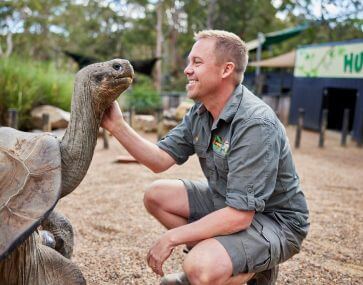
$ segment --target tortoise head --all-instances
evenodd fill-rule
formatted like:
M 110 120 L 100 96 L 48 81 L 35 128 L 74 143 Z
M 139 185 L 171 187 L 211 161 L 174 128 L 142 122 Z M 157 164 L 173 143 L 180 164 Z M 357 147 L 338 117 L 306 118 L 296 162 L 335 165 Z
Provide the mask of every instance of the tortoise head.
M 94 64 L 87 66 L 79 71 L 76 76 L 76 88 L 81 88 L 83 92 L 80 92 L 92 97 L 90 98 L 86 98 L 86 100 L 90 100 L 94 103 L 93 106 L 102 112 L 124 91 L 130 86 L 133 80 L 134 74 L 133 68 L 128 60 L 122 59 L 114 59 L 109 61 Z

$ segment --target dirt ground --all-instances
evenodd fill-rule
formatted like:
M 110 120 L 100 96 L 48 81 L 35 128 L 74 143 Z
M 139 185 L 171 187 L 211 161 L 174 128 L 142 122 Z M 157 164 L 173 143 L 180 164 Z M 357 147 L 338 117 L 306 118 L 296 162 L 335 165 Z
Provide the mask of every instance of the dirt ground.
M 136 164 L 118 164 L 113 162 L 119 155 L 127 152 L 111 137 L 109 149 L 104 151 L 102 141 L 98 142 L 93 160 L 87 175 L 77 190 L 59 202 L 57 209 L 65 214 L 71 221 L 75 230 L 75 247 L 73 260 L 79 265 L 89 284 L 158 284 L 159 278 L 147 267 L 145 259 L 148 249 L 165 230 L 146 211 L 143 206 L 143 194 L 146 186 L 154 180 L 161 178 L 187 178 L 194 179 L 203 177 L 197 159 L 194 155 L 182 166 L 175 166 L 163 174 L 154 174 L 142 165 Z M 349 142 L 347 148 L 339 147 L 340 134 L 328 132 L 325 149 L 318 148 L 318 133 L 303 131 L 301 149 L 293 150 L 294 158 L 311 213 L 311 229 L 300 253 L 280 266 L 278 284 L 363 284 L 363 148 L 357 148 L 355 143 Z M 184 254 L 179 246 L 164 265 L 164 273 L 180 271 Z M 294 141 L 295 129 L 289 126 L 288 130 L 291 145 Z M 152 141 L 156 141 L 156 136 L 152 134 L 143 134 Z

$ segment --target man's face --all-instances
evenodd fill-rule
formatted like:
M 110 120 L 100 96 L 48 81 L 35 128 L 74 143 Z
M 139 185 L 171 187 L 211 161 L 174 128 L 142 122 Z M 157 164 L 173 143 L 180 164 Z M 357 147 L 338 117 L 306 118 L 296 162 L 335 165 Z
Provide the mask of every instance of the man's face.
M 217 91 L 222 78 L 222 65 L 218 64 L 217 63 L 215 52 L 215 39 L 199 39 L 193 46 L 188 58 L 188 64 L 184 71 L 184 72 L 188 79 L 188 83 L 186 86 L 188 97 L 194 100 L 198 100 L 203 102 L 203 99 L 207 99 L 206 95 L 212 96 Z

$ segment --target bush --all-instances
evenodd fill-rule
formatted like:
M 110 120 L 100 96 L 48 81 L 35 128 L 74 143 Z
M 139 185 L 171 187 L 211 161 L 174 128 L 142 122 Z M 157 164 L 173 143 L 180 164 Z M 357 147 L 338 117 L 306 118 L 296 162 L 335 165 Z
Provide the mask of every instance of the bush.
M 145 76 L 141 75 L 137 75 L 135 82 L 130 89 L 125 95 L 125 105 L 126 109 L 133 108 L 137 113 L 146 114 L 150 114 L 157 110 L 156 109 L 161 107 L 161 98 L 160 96 L 154 87 L 151 79 Z
M 71 99 L 73 88 L 74 74 L 59 70 L 53 63 L 45 62 L 40 62 L 13 57 L 6 59 L 0 59 L 0 122 L 3 126 L 6 122 L 7 111 L 10 107 L 18 110 L 19 120 L 19 129 L 27 130 L 31 127 L 30 122 L 30 111 L 36 106 L 44 104 L 48 104 L 56 106 L 65 110 L 70 110 Z

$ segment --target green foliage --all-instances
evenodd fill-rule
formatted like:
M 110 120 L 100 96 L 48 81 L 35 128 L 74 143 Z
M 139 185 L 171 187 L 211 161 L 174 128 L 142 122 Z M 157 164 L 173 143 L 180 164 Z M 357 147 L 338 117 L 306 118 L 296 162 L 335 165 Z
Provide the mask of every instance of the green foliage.
M 161 107 L 161 98 L 157 91 L 156 91 L 150 78 L 138 74 L 136 82 L 131 89 L 125 95 L 125 105 L 126 109 L 132 108 L 138 113 L 145 114 L 149 114 L 153 113 L 156 109 Z
M 0 56 L 5 53 L 7 47 L 11 47 L 14 55 L 44 60 L 71 61 L 62 52 L 66 50 L 102 60 L 107 60 L 118 57 L 134 60 L 152 58 L 156 53 L 156 42 L 158 38 L 156 30 L 158 4 L 162 9 L 162 77 L 167 78 L 169 84 L 161 86 L 165 90 L 183 90 L 185 78 L 183 74 L 187 56 L 194 42 L 193 33 L 208 28 L 228 30 L 237 34 L 247 42 L 256 38 L 258 32 L 267 33 L 307 22 L 311 23 L 311 28 L 300 35 L 283 43 L 274 46 L 263 52 L 263 58 L 280 54 L 294 49 L 300 45 L 363 38 L 362 20 L 359 13 L 363 8 L 362 1 L 350 0 L 328 0 L 320 1 L 321 13 L 317 15 L 315 9 L 318 1 L 306 0 L 297 1 L 289 0 L 272 1 L 268 0 L 237 0 L 233 1 L 217 0 L 204 1 L 194 0 L 171 1 L 129 0 L 123 1 L 105 0 L 101 1 L 93 0 L 83 1 L 61 0 L 0 0 Z M 8 44 L 6 35 L 12 33 L 12 44 Z M 251 61 L 256 58 L 253 50 L 250 54 Z M 328 12 L 335 9 L 336 13 Z
M 70 109 L 71 98 L 73 89 L 73 81 L 74 75 L 60 70 L 52 63 L 30 61 L 14 57 L 0 60 L 0 113 L 1 125 L 5 123 L 8 108 L 17 108 L 19 117 L 19 129 L 28 129 L 30 126 L 29 118 L 31 109 L 39 105 L 46 104 L 50 104 L 66 110 Z

